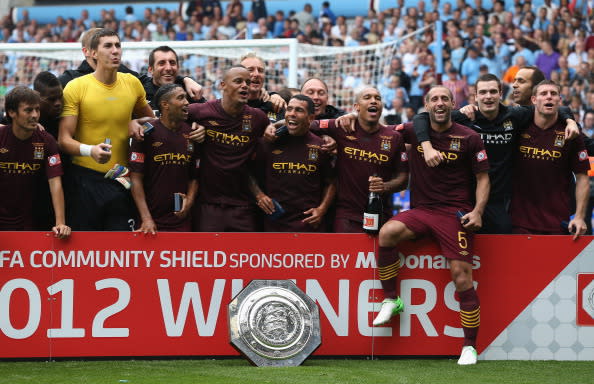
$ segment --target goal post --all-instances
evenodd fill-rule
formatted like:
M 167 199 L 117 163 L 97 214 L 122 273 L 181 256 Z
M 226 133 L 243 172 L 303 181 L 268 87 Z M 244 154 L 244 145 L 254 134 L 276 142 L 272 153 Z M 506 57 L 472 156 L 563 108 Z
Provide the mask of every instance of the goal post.
M 323 79 L 329 87 L 330 104 L 347 111 L 351 109 L 357 89 L 366 85 L 381 87 L 389 74 L 387 70 L 393 57 L 402 55 L 400 48 L 407 40 L 409 45 L 420 38 L 426 27 L 394 41 L 377 44 L 367 44 L 355 47 L 338 47 L 301 44 L 295 39 L 210 40 L 206 41 L 176 41 L 122 42 L 123 51 L 122 62 L 139 73 L 147 73 L 149 51 L 159 46 L 168 45 L 176 51 L 180 59 L 179 74 L 192 77 L 204 87 L 207 99 L 220 98 L 219 83 L 226 68 L 237 63 L 242 55 L 253 52 L 264 59 L 266 68 L 266 90 L 277 91 L 284 87 L 298 88 L 307 78 L 316 77 Z M 3 95 L 15 85 L 31 85 L 34 77 L 41 71 L 49 71 L 58 76 L 68 69 L 76 68 L 84 58 L 80 43 L 0 43 L 0 109 L 4 108 Z

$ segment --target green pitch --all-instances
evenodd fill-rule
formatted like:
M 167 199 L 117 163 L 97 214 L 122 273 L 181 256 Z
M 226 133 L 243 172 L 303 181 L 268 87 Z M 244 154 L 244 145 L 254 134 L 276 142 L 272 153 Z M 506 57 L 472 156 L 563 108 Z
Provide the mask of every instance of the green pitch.
M 475 366 L 458 367 L 455 360 L 355 360 L 337 359 L 333 360 L 309 359 L 301 367 L 283 368 L 260 368 L 251 366 L 243 359 L 225 360 L 148 360 L 100 361 L 17 362 L 0 362 L 0 384 L 195 384 L 199 383 L 244 384 L 300 384 L 329 384 L 333 383 L 348 384 L 416 384 L 450 384 L 506 384 L 556 384 L 567 384 L 594 383 L 594 362 L 516 361 L 481 361 Z

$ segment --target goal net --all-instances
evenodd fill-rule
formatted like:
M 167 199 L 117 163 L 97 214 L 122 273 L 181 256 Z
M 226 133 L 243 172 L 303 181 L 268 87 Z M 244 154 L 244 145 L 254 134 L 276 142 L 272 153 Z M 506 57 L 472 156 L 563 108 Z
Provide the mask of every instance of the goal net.
M 424 28 L 397 40 L 385 43 L 352 47 L 334 47 L 300 44 L 294 39 L 237 40 L 123 42 L 123 63 L 139 73 L 147 73 L 149 51 L 161 45 L 167 45 L 176 50 L 180 60 L 180 75 L 190 76 L 203 85 L 206 99 L 220 98 L 219 82 L 225 69 L 236 63 L 242 55 L 253 52 L 264 59 L 266 67 L 266 90 L 277 91 L 285 87 L 299 88 L 303 81 L 311 77 L 323 79 L 329 87 L 330 104 L 347 111 L 351 111 L 355 92 L 364 85 L 381 86 L 389 76 L 389 66 L 393 57 L 402 55 L 402 47 L 421 40 Z M 68 69 L 76 68 L 84 58 L 79 43 L 50 43 L 44 44 L 24 43 L 20 44 L 0 44 L 0 110 L 4 110 L 4 94 L 17 85 L 31 85 L 35 76 L 42 71 L 49 71 L 58 76 Z

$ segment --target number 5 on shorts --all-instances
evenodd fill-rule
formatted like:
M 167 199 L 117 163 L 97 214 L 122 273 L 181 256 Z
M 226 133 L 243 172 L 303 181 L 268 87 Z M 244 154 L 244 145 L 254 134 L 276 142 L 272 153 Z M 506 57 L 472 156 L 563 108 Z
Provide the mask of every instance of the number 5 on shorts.
M 468 244 L 468 242 L 466 236 L 467 235 L 465 231 L 458 231 L 458 241 L 460 248 L 465 249 L 467 248 Z

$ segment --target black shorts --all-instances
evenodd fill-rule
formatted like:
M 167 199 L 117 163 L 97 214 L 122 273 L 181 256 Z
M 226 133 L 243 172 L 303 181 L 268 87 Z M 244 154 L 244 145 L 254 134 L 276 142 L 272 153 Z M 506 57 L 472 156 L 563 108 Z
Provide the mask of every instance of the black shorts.
M 501 200 L 489 201 L 486 206 L 482 218 L 482 228 L 476 233 L 483 234 L 508 234 L 512 233 L 512 227 L 511 218 L 509 214 L 510 199 L 506 200 Z
M 104 178 L 104 174 L 84 167 L 73 165 L 70 168 L 69 187 L 70 195 L 66 197 L 68 222 L 73 230 L 84 231 L 128 231 L 133 228 L 136 212 L 130 192 L 117 181 Z

